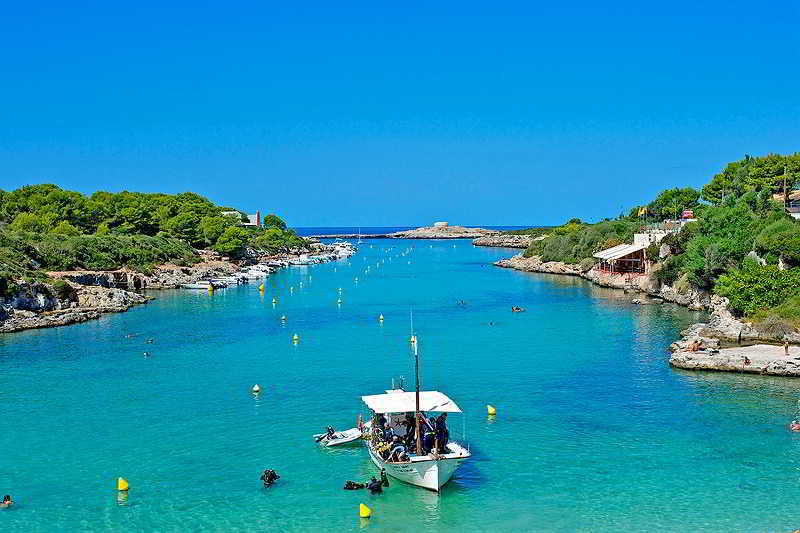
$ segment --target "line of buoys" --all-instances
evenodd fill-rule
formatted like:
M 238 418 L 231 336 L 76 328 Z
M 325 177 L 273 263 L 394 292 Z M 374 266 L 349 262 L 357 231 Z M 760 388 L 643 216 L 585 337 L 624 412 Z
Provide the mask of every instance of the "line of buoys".
M 487 404 L 487 411 L 489 416 L 495 416 L 496 414 L 496 409 L 494 406 L 490 405 Z
M 251 391 L 254 394 L 259 394 L 261 391 L 259 384 L 256 384 L 252 386 Z
M 129 484 L 127 480 L 121 477 L 118 477 L 116 483 L 116 487 L 118 491 L 128 491 L 129 489 Z
M 359 507 L 359 514 L 360 518 L 370 518 L 372 513 L 372 510 L 364 504 L 362 502 Z

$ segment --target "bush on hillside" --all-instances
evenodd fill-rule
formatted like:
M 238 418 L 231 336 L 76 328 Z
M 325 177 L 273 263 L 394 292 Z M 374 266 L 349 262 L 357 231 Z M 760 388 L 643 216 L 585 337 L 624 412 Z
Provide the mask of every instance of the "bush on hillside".
M 754 315 L 765 310 L 781 305 L 790 298 L 800 294 L 800 267 L 781 271 L 774 265 L 761 266 L 747 261 L 741 268 L 732 270 L 718 278 L 714 292 L 729 299 L 731 309 L 739 315 Z

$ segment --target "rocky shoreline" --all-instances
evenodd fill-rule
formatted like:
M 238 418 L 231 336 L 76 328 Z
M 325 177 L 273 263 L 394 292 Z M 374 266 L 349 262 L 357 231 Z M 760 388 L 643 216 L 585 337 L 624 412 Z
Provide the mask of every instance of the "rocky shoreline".
M 329 234 L 313 235 L 312 238 L 317 239 L 343 239 L 362 238 L 366 239 L 370 238 L 393 239 L 463 239 L 467 238 L 472 239 L 488 236 L 498 236 L 502 233 L 497 230 L 492 230 L 481 228 L 471 228 L 460 226 L 432 226 L 428 227 L 421 227 L 416 229 L 383 234 Z
M 526 258 L 520 253 L 513 257 L 495 262 L 495 266 L 523 271 L 567 275 L 580 277 L 600 286 L 618 289 L 642 295 L 632 299 L 631 303 L 640 304 L 670 302 L 696 310 L 703 310 L 709 313 L 709 322 L 696 323 L 680 333 L 682 338 L 670 346 L 671 356 L 668 363 L 677 368 L 699 370 L 730 371 L 782 376 L 800 376 L 800 353 L 788 356 L 784 352 L 783 343 L 800 344 L 800 333 L 793 331 L 759 329 L 752 324 L 738 319 L 729 311 L 727 299 L 694 289 L 679 290 L 669 285 L 662 285 L 645 275 L 614 275 L 592 269 L 583 269 L 578 265 L 555 262 L 544 262 L 537 256 Z M 797 352 L 797 348 L 791 348 L 790 353 Z
M 516 248 L 527 249 L 534 240 L 541 240 L 542 237 L 533 238 L 529 235 L 500 234 L 496 235 L 488 235 L 476 238 L 472 242 L 473 245 L 478 246 L 495 247 Z
M 51 282 L 19 282 L 15 295 L 0 302 L 0 334 L 24 330 L 68 325 L 99 318 L 102 314 L 126 311 L 133 306 L 143 304 L 154 298 L 134 291 L 149 289 L 174 289 L 186 284 L 208 279 L 230 276 L 253 264 L 279 261 L 283 262 L 306 254 L 282 254 L 274 256 L 252 256 L 238 262 L 225 259 L 214 252 L 198 250 L 201 261 L 191 266 L 167 264 L 155 266 L 150 273 L 146 274 L 127 269 L 108 271 L 80 271 L 48 272 Z M 333 248 L 329 245 L 313 243 L 311 255 L 324 256 Z

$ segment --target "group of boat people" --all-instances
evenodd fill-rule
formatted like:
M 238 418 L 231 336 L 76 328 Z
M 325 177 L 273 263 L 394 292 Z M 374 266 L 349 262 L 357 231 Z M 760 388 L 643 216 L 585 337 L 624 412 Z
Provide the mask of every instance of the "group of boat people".
M 372 425 L 373 429 L 371 435 L 373 449 L 387 462 L 410 462 L 409 450 L 415 450 L 417 441 L 416 430 L 417 426 L 413 413 L 406 413 L 401 421 L 393 422 L 384 415 L 376 415 Z M 427 455 L 433 452 L 437 453 L 444 453 L 449 439 L 449 431 L 447 427 L 447 413 L 443 412 L 437 417 L 432 416 L 428 418 L 423 413 L 419 413 L 418 417 L 422 454 Z

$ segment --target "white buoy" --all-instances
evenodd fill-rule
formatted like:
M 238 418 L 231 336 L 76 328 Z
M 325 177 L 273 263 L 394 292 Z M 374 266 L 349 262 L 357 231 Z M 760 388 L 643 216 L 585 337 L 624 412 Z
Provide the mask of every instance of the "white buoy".
M 287 319 L 286 315 L 282 315 L 281 317 L 281 321 L 285 322 Z
M 259 385 L 258 384 L 254 384 L 256 385 L 253 385 L 252 390 L 251 388 L 252 393 L 257 394 L 261 392 L 261 389 Z
M 379 316 L 379 321 L 382 322 L 384 321 L 384 317 L 381 313 Z
M 337 301 L 337 304 L 341 305 L 342 304 L 342 300 L 340 297 Z

